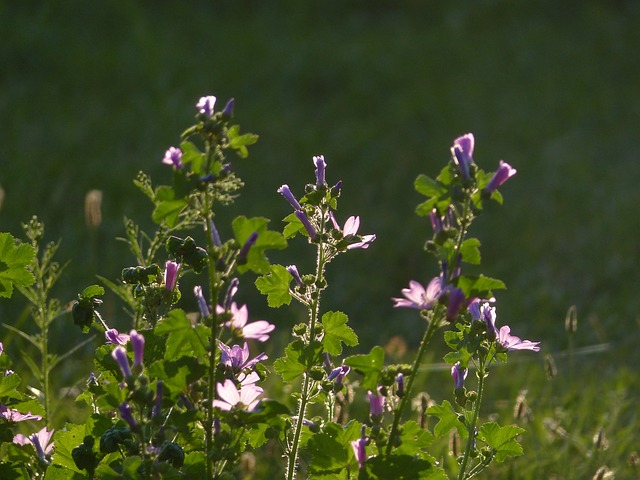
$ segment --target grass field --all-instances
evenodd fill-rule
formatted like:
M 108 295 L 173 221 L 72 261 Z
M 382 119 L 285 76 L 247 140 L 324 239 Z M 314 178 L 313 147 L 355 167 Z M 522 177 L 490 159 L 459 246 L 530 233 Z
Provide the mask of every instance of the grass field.
M 436 267 L 421 250 L 431 226 L 412 212 L 421 199 L 411 186 L 417 174 L 435 175 L 448 159 L 452 138 L 471 130 L 476 136 L 476 161 L 489 171 L 503 158 L 519 170 L 504 188 L 505 206 L 493 208 L 479 221 L 475 233 L 482 242 L 483 272 L 504 280 L 510 289 L 498 295 L 498 318 L 527 338 L 543 341 L 543 354 L 503 368 L 494 377 L 499 384 L 484 413 L 507 417 L 523 388 L 532 414 L 526 427 L 525 457 L 495 471 L 495 478 L 590 478 L 604 463 L 616 471 L 616 478 L 637 478 L 627 459 L 640 448 L 634 435 L 639 423 L 633 408 L 640 392 L 637 365 L 639 261 L 637 207 L 640 202 L 637 138 L 640 121 L 639 5 L 631 1 L 484 1 L 468 2 L 367 2 L 303 4 L 299 2 L 167 2 L 104 1 L 99 7 L 80 1 L 24 3 L 0 1 L 3 30 L 0 82 L 0 230 L 20 234 L 20 223 L 37 213 L 46 223 L 48 240 L 62 239 L 59 261 L 70 261 L 57 293 L 67 303 L 99 274 L 113 279 L 133 260 L 115 237 L 123 234 L 122 217 L 147 218 L 151 207 L 130 182 L 141 169 L 160 182 L 168 178 L 160 158 L 193 116 L 193 105 L 202 94 L 216 94 L 222 101 L 235 96 L 238 123 L 262 138 L 237 167 L 247 186 L 231 213 L 268 216 L 278 228 L 289 207 L 275 192 L 282 183 L 299 186 L 313 179 L 312 155 L 325 154 L 329 179 L 344 181 L 341 215 L 361 214 L 363 232 L 378 234 L 373 248 L 339 260 L 330 267 L 330 308 L 347 311 L 365 349 L 399 334 L 413 347 L 414 316 L 391 308 L 390 299 L 412 279 L 424 281 L 435 275 Z M 269 309 L 246 278 L 241 292 L 258 316 L 288 328 L 298 312 Z M 95 230 L 85 227 L 84 195 L 93 188 L 103 192 L 102 224 Z M 563 317 L 571 304 L 579 311 L 579 329 L 572 341 L 575 354 L 571 371 Z M 0 303 L 0 322 L 23 326 L 28 322 L 20 301 Z M 82 338 L 68 333 L 68 318 L 60 320 L 55 348 L 62 350 Z M 434 375 L 424 380 L 433 397 L 449 395 L 449 380 Z M 304 251 L 299 243 L 271 258 L 281 263 L 296 261 Z M 79 363 L 59 376 L 66 387 L 87 374 Z M 544 368 L 544 354 L 554 355 L 559 376 L 547 381 Z M 608 449 L 596 451 L 592 439 L 600 427 L 607 433 Z M 0 333 L 6 346 L 24 347 L 6 330 Z M 579 350 L 601 344 L 602 350 Z M 109 312 L 118 317 L 117 304 Z

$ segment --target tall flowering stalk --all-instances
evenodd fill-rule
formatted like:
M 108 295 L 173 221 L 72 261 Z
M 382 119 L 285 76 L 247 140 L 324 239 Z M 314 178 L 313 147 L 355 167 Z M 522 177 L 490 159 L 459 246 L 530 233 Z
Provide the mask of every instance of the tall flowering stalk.
M 360 217 L 350 216 L 342 229 L 339 225 L 334 213 L 341 190 L 341 181 L 331 188 L 326 181 L 326 163 L 323 156 L 315 156 L 313 160 L 315 167 L 315 183 L 307 185 L 304 196 L 298 199 L 288 185 L 283 185 L 277 190 L 295 211 L 284 219 L 288 222 L 284 232 L 285 237 L 292 237 L 298 234 L 305 236 L 316 251 L 315 271 L 311 274 L 301 275 L 296 266 L 273 266 L 270 275 L 260 278 L 256 284 L 262 292 L 267 294 L 270 306 L 278 306 L 289 301 L 293 298 L 306 307 L 308 314 L 308 323 L 295 326 L 292 333 L 296 339 L 285 350 L 285 355 L 274 363 L 275 370 L 288 382 L 301 377 L 301 387 L 297 410 L 286 438 L 285 454 L 287 459 L 286 478 L 290 480 L 296 477 L 300 452 L 300 443 L 309 404 L 324 398 L 330 413 L 333 409 L 332 391 L 342 389 L 342 382 L 349 370 L 347 366 L 330 369 L 326 356 L 341 353 L 342 348 L 339 340 L 335 345 L 336 328 L 340 328 L 342 340 L 350 346 L 358 343 L 355 334 L 346 324 L 346 315 L 339 312 L 329 312 L 321 317 L 321 296 L 327 285 L 325 274 L 327 265 L 339 254 L 355 249 L 366 249 L 375 239 L 375 235 L 358 235 Z

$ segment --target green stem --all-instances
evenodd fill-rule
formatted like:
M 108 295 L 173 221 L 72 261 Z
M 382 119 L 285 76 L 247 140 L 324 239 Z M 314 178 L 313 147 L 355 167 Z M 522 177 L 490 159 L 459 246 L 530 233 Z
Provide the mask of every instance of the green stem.
M 406 386 L 405 391 L 399 406 L 395 412 L 388 443 L 386 449 L 386 455 L 389 456 L 395 444 L 394 440 L 398 433 L 399 424 L 404 411 L 411 397 L 411 393 L 419 367 L 422 361 L 427 346 L 440 323 L 438 317 L 440 309 L 438 305 L 432 314 L 413 364 Z
M 482 400 L 484 387 L 484 381 L 486 376 L 485 367 L 485 358 L 480 358 L 477 372 L 478 380 L 478 389 L 477 398 L 474 404 L 471 421 L 467 426 L 468 436 L 465 450 L 457 479 L 461 480 L 466 478 L 465 475 L 471 452 L 473 448 L 475 435 L 475 430 L 479 415 L 479 411 Z

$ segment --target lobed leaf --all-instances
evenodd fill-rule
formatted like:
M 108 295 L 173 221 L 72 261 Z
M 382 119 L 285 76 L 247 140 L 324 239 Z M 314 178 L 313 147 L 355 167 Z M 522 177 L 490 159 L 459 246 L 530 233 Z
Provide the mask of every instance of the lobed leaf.
M 347 325 L 348 319 L 347 315 L 341 312 L 328 312 L 323 315 L 321 322 L 324 327 L 324 335 L 322 341 L 325 351 L 331 355 L 340 355 L 342 352 L 342 343 L 348 346 L 354 346 L 358 345 L 358 338 L 355 332 Z
M 29 266 L 35 257 L 35 250 L 33 246 L 25 243 L 17 245 L 13 236 L 8 233 L 0 233 L 0 297 L 11 298 L 14 285 L 21 287 L 27 287 L 35 282 L 35 278 L 29 269 Z
M 283 305 L 289 305 L 291 301 L 292 297 L 289 290 L 290 283 L 293 278 L 286 268 L 281 265 L 271 265 L 269 274 L 256 278 L 255 285 L 262 294 L 267 296 L 267 301 L 270 308 L 277 308 Z
M 374 390 L 377 386 L 382 373 L 382 369 L 384 365 L 384 349 L 379 346 L 374 346 L 371 350 L 369 354 L 362 354 L 349 357 L 345 360 L 345 364 L 349 366 L 365 376 L 362 382 L 362 388 Z

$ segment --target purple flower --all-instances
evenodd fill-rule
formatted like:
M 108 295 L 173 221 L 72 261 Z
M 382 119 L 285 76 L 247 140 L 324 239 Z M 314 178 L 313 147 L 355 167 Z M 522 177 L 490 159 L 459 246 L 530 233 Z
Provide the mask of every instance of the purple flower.
M 332 370 L 328 376 L 328 381 L 334 381 L 334 385 L 339 389 L 342 386 L 344 379 L 349 372 L 350 371 L 350 367 L 346 365 L 341 366 L 336 368 Z
M 440 277 L 436 277 L 431 280 L 426 289 L 417 281 L 410 281 L 409 288 L 402 289 L 401 292 L 406 298 L 391 298 L 395 303 L 394 307 L 402 307 L 420 309 L 418 310 L 430 309 L 438 299 L 442 292 L 442 280 Z
M 463 178 L 468 179 L 469 177 L 469 166 L 473 161 L 473 154 L 475 141 L 472 133 L 469 133 L 455 139 L 452 148 L 452 152 L 454 161 L 460 170 Z
M 352 216 L 347 219 L 343 228 L 340 228 L 332 212 L 330 212 L 330 217 L 335 229 L 342 232 L 344 239 L 351 240 L 356 237 L 360 222 L 360 216 Z M 376 239 L 376 234 L 371 235 L 364 235 L 359 242 L 352 243 L 347 246 L 347 249 L 353 249 L 360 248 L 367 249 L 369 245 Z
M 301 210 L 296 210 L 295 215 L 300 221 L 303 225 L 312 240 L 316 237 L 317 233 L 316 229 L 311 223 L 304 212 Z
M 281 194 L 290 204 L 296 211 L 301 210 L 301 206 L 291 191 L 288 185 L 285 184 L 278 188 L 277 192 Z
M 126 350 L 123 346 L 117 346 L 112 352 L 112 356 L 117 363 L 122 373 L 125 380 L 131 377 L 132 375 Z
M 403 373 L 398 373 L 397 378 L 396 376 L 397 392 L 398 397 L 402 397 L 404 394 L 404 385 L 405 385 Z
M 474 320 L 485 322 L 488 334 L 494 339 L 498 336 L 498 331 L 495 325 L 496 317 L 495 307 L 493 307 L 487 302 L 483 302 L 479 299 L 474 299 L 469 306 L 469 310 Z
M 435 235 L 437 235 L 441 233 L 443 229 L 443 224 L 442 219 L 439 214 L 437 210 L 437 209 L 434 208 L 429 214 L 432 227 Z
M 181 159 L 183 153 L 180 148 L 170 147 L 165 153 L 162 163 L 168 165 L 172 165 L 176 169 L 182 169 L 183 165 Z
M 230 98 L 223 109 L 222 114 L 223 118 L 229 119 L 233 117 L 234 112 L 235 102 L 234 98 Z
M 125 402 L 119 406 L 119 410 L 121 418 L 126 422 L 127 422 L 132 429 L 135 429 L 139 426 L 133 416 L 131 407 L 129 403 Z
M 228 411 L 235 407 L 252 411 L 260 401 L 256 398 L 263 392 L 263 389 L 252 384 L 246 385 L 238 389 L 232 380 L 226 379 L 224 384 L 217 383 L 216 390 L 220 399 L 213 400 L 213 406 Z
M 198 302 L 199 309 L 202 317 L 205 318 L 210 316 L 210 312 L 206 300 L 203 295 L 201 286 L 194 286 L 194 294 Z
M 461 308 L 465 302 L 465 297 L 464 293 L 461 289 L 454 287 L 448 286 L 449 294 L 449 298 L 447 308 L 447 321 L 453 322 L 456 318 Z
M 221 363 L 231 368 L 236 371 L 253 368 L 252 367 L 256 364 L 261 361 L 268 359 L 268 356 L 263 352 L 249 361 L 250 351 L 247 342 L 245 342 L 243 347 L 236 345 L 229 347 L 225 344 L 220 342 L 218 346 L 221 351 Z
M 304 284 L 297 268 L 295 265 L 290 265 L 286 267 L 286 269 L 292 276 L 298 287 L 302 287 Z
M 504 326 L 500 328 L 497 341 L 502 347 L 508 351 L 519 350 L 531 350 L 535 352 L 539 351 L 541 349 L 538 346 L 540 342 L 534 342 L 527 340 L 521 340 L 519 337 L 510 335 L 510 326 Z
M 354 455 L 358 463 L 359 469 L 363 469 L 362 468 L 367 459 L 366 446 L 369 440 L 365 434 L 367 426 L 363 425 L 361 431 L 361 437 L 358 439 L 350 442 L 353 449 Z
M 227 289 L 223 306 L 224 310 L 226 311 L 230 310 L 232 303 L 233 298 L 237 292 L 239 287 L 239 281 L 237 278 L 233 278 L 230 282 Z
M 154 400 L 154 405 L 152 409 L 152 417 L 156 417 L 161 413 L 164 388 L 162 380 L 157 380 L 156 396 Z
M 115 329 L 109 329 L 105 331 L 106 344 L 122 345 L 126 345 L 129 340 L 129 335 L 125 334 L 121 334 Z
M 0 403 L 0 418 L 3 418 L 8 421 L 13 422 L 17 422 L 31 420 L 40 420 L 43 418 L 39 415 L 34 415 L 29 412 L 25 414 L 13 409 L 9 409 L 6 405 Z
M 51 454 L 55 444 L 51 440 L 54 430 L 48 431 L 46 427 L 43 427 L 42 429 L 28 437 L 22 434 L 15 435 L 12 442 L 19 445 L 23 445 L 30 443 L 33 445 L 39 458 L 44 462 L 48 464 L 48 462 L 45 457 Z
M 196 105 L 199 110 L 199 113 L 208 117 L 212 116 L 214 112 L 214 108 L 216 101 L 216 96 L 205 96 L 200 98 Z
M 238 264 L 242 264 L 246 263 L 247 257 L 249 251 L 255 244 L 257 240 L 259 235 L 257 232 L 253 232 L 248 238 L 240 250 L 238 254 L 237 259 Z
M 209 226 L 211 238 L 213 245 L 219 248 L 222 244 L 219 234 L 213 220 L 209 220 Z
M 165 266 L 164 281 L 166 290 L 170 292 L 173 291 L 176 285 L 178 275 L 179 264 L 173 261 L 167 261 Z
M 376 394 L 369 390 L 368 394 L 370 406 L 370 416 L 373 418 L 381 417 L 384 411 L 385 400 L 384 396 L 380 394 L 380 386 Z
M 485 189 L 486 193 L 490 194 L 503 184 L 510 178 L 516 174 L 517 170 L 504 161 L 500 160 L 498 169 L 488 184 Z
M 130 335 L 131 343 L 133 348 L 134 354 L 134 361 L 133 366 L 140 368 L 143 366 L 145 337 L 135 330 L 131 330 Z
M 456 362 L 451 369 L 451 373 L 454 383 L 455 389 L 460 389 L 464 388 L 464 380 L 467 378 L 468 370 L 460 365 L 460 362 Z
M 232 329 L 240 336 L 247 339 L 255 339 L 260 342 L 265 342 L 269 337 L 269 333 L 275 329 L 275 326 L 264 320 L 257 321 L 247 324 L 248 318 L 248 310 L 245 304 L 239 308 L 238 308 L 235 302 L 231 304 L 230 310 L 232 315 L 232 320 L 224 325 Z M 218 314 L 225 312 L 222 307 L 218 306 L 217 309 Z
M 313 161 L 316 167 L 315 173 L 316 177 L 316 183 L 317 187 L 322 187 L 325 183 L 325 174 L 326 164 L 324 158 L 321 154 L 320 156 L 314 156 Z

